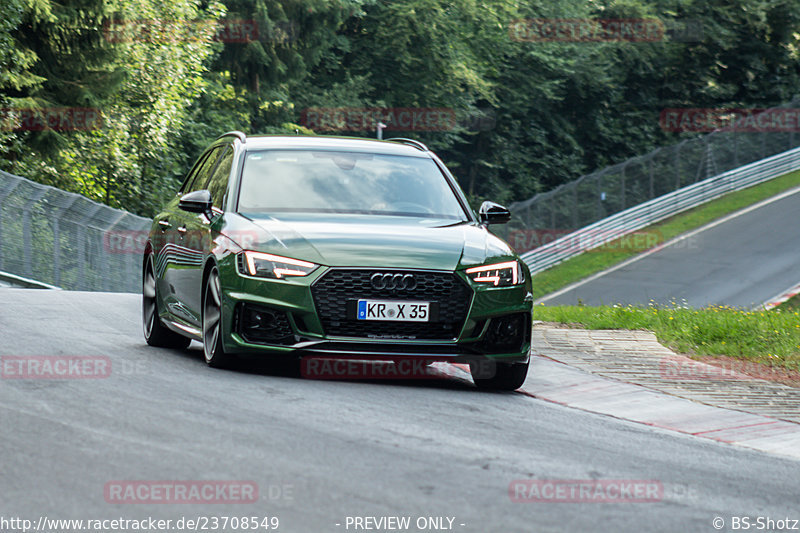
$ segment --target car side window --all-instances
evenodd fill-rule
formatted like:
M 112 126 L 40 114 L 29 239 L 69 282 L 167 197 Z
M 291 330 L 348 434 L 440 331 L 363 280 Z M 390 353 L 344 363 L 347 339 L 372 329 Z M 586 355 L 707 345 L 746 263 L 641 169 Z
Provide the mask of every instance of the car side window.
M 184 192 L 191 192 L 205 188 L 211 173 L 215 166 L 221 154 L 224 147 L 220 146 L 212 150 L 206 158 L 187 187 Z
M 202 167 L 210 152 L 204 152 L 192 168 L 187 176 L 184 181 L 180 189 L 179 188 L 179 193 L 187 193 L 191 191 L 192 182 L 194 181 L 199 171 Z
M 206 188 L 210 191 L 212 198 L 213 206 L 221 209 L 226 191 L 232 165 L 234 151 L 229 146 L 221 157 L 216 169 L 210 179 Z

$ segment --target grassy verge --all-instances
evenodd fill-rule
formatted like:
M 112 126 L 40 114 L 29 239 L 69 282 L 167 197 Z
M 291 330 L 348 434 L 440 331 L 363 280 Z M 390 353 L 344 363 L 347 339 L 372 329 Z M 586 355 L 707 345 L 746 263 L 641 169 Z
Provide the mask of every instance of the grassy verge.
M 782 311 L 789 311 L 791 312 L 796 311 L 800 311 L 800 294 L 798 294 L 778 306 L 775 309 Z
M 591 329 L 645 329 L 653 332 L 661 343 L 678 352 L 694 356 L 726 356 L 793 370 L 800 370 L 800 311 L 779 309 L 770 311 L 745 311 L 724 306 L 699 309 L 672 307 L 659 307 L 607 306 L 599 307 L 577 306 L 550 306 L 539 305 L 534 308 L 534 318 L 544 321 L 575 325 Z
M 533 298 L 539 298 L 619 263 L 644 251 L 644 247 L 637 245 L 642 242 L 650 246 L 667 241 L 681 234 L 704 225 L 731 213 L 800 185 L 800 170 L 746 189 L 730 193 L 717 199 L 648 227 L 636 233 L 643 238 L 633 243 L 626 237 L 592 251 L 577 256 L 533 276 Z

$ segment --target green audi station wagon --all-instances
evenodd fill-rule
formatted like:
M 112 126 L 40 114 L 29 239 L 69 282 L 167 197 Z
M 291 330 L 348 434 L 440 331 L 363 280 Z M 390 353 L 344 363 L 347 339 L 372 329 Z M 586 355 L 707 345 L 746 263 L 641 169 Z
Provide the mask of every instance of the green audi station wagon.
M 310 357 L 397 361 L 403 359 L 468 363 L 477 387 L 510 390 L 520 387 L 527 374 L 531 341 L 532 301 L 529 270 L 510 247 L 487 229 L 489 225 L 508 222 L 510 211 L 499 205 L 485 201 L 476 216 L 447 167 L 424 144 L 408 139 L 377 140 L 318 136 L 250 136 L 234 131 L 221 136 L 201 155 L 175 196 L 154 219 L 143 256 L 143 327 L 148 345 L 185 348 L 192 339 L 202 342 L 207 364 L 224 367 L 238 354 L 259 354 L 264 357 Z

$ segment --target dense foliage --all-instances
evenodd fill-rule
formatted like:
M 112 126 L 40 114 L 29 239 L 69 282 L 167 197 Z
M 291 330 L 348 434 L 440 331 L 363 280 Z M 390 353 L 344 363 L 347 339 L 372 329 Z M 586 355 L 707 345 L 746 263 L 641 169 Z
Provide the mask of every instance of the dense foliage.
M 360 131 L 331 131 L 306 122 L 307 110 L 401 108 L 448 110 L 454 119 L 446 128 L 388 133 L 419 138 L 441 153 L 472 199 L 491 198 L 504 202 L 523 199 L 600 167 L 675 141 L 677 134 L 662 131 L 658 119 L 662 108 L 764 107 L 792 100 L 800 77 L 797 34 L 800 0 L 529 0 L 141 0 L 3 0 L 0 13 L 0 168 L 150 216 L 205 145 L 223 131 L 239 129 L 249 133 L 278 133 L 376 135 L 371 125 Z M 632 42 L 524 42 L 510 30 L 519 19 L 658 19 L 669 29 L 691 21 L 702 34 Z M 73 109 L 97 111 L 98 119 L 67 127 L 38 127 L 33 116 L 42 120 Z

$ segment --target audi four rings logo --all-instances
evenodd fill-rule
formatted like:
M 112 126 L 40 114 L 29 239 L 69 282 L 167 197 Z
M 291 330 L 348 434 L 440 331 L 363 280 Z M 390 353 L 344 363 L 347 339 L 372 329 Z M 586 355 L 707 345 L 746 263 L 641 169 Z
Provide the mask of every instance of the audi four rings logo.
M 374 288 L 380 290 L 386 289 L 393 290 L 413 290 L 417 285 L 415 277 L 410 274 L 406 274 L 378 273 L 374 273 L 370 279 L 371 283 Z

